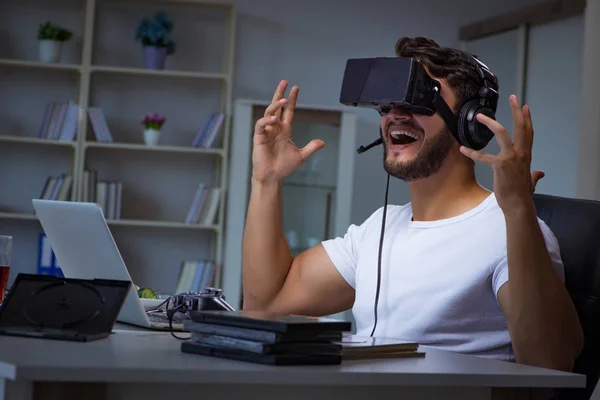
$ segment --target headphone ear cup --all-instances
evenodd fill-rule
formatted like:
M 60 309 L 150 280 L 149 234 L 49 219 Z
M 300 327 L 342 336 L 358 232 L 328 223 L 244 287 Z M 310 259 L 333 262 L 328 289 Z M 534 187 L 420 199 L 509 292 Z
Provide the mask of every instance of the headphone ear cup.
M 495 113 L 490 109 L 481 105 L 478 100 L 471 100 L 462 107 L 459 114 L 458 129 L 458 138 L 460 143 L 465 146 L 476 150 L 480 150 L 484 148 L 492 138 L 494 135 L 487 126 L 484 125 L 477 121 L 477 114 L 483 114 L 495 120 Z
M 468 137 L 470 136 L 469 129 L 469 125 L 467 119 L 467 114 L 469 113 L 472 106 L 472 102 L 467 102 L 461 109 L 459 113 L 458 122 L 458 127 L 457 131 L 458 135 L 458 140 L 461 145 L 471 148 L 472 144 Z

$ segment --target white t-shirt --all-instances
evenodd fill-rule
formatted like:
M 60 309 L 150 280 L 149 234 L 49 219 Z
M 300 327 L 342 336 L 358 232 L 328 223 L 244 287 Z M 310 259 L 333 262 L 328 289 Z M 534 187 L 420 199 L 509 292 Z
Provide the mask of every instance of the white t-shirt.
M 378 322 L 374 336 L 406 339 L 416 341 L 420 344 L 457 352 L 510 361 L 515 361 L 505 318 L 497 299 L 497 291 L 508 279 L 505 219 L 493 193 L 479 205 L 467 212 L 455 217 L 431 222 L 412 221 L 411 203 L 402 206 L 388 205 L 381 264 L 381 281 L 378 310 Z M 352 309 L 358 335 L 370 336 L 374 321 L 374 308 L 377 280 L 378 255 L 383 207 L 373 213 L 361 226 L 351 225 L 344 236 L 322 242 L 325 249 L 342 276 L 355 290 L 355 303 Z M 538 218 L 556 272 L 564 283 L 564 271 L 556 238 L 546 224 Z

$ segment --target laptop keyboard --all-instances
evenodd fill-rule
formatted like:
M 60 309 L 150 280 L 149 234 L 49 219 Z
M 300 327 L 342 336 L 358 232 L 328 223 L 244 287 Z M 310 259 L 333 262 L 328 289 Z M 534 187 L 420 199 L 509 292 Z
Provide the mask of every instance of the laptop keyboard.
M 162 313 L 147 313 L 148 318 L 151 322 L 160 323 L 169 323 L 169 320 L 166 314 Z M 174 323 L 177 321 L 173 321 Z
M 155 312 L 153 313 L 147 313 L 148 318 L 152 324 L 153 323 L 169 324 L 169 320 L 167 315 L 166 314 L 166 313 Z M 176 314 L 173 318 L 172 321 L 173 326 L 177 325 L 182 323 L 181 314 L 177 313 Z

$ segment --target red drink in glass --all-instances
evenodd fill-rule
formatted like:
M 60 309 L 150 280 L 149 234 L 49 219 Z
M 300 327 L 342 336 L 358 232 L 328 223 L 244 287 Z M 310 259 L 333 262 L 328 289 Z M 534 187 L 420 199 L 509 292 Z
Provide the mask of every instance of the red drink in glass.
M 12 246 L 12 236 L 0 236 L 0 304 L 4 299 L 7 288 L 10 269 Z
M 9 276 L 10 268 L 8 265 L 0 265 L 0 304 L 3 300 L 7 289 L 7 284 Z

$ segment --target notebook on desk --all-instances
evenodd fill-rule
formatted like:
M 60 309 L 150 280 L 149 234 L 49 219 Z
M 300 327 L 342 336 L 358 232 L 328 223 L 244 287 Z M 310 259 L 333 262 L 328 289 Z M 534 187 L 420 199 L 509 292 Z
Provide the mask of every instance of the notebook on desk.
M 399 339 L 390 338 L 372 337 L 359 336 L 351 334 L 344 334 L 341 341 L 337 342 L 342 346 L 342 356 L 344 360 L 356 359 L 379 358 L 420 357 L 425 356 L 425 352 L 420 350 L 417 342 Z

